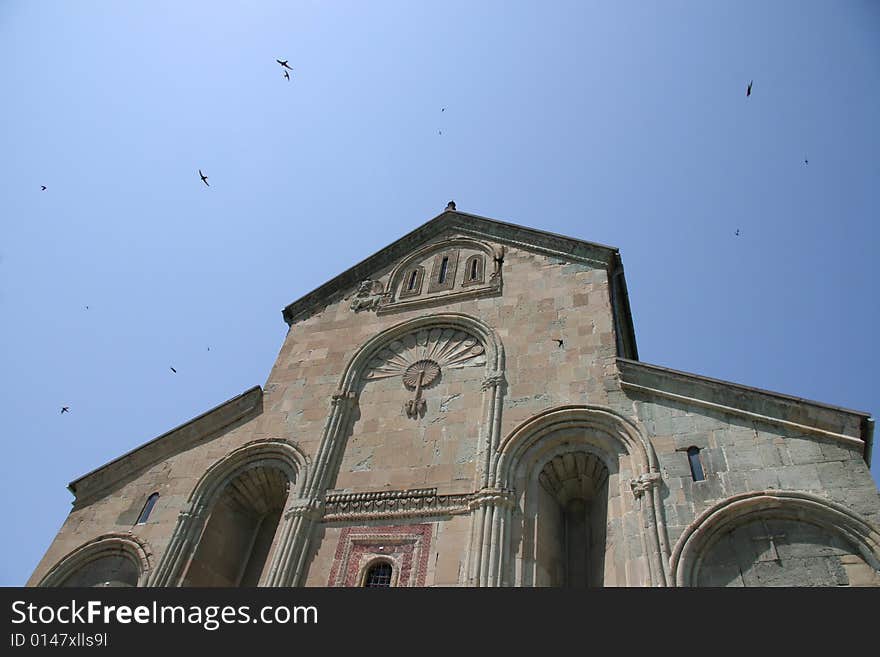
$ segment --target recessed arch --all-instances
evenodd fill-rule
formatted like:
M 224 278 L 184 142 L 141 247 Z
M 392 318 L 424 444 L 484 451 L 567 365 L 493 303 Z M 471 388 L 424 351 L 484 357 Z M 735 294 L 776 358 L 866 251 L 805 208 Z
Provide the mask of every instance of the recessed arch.
M 273 573 L 279 562 L 285 558 L 284 549 L 277 547 L 271 555 L 271 564 L 267 561 L 255 566 L 252 573 L 250 561 L 258 545 L 263 552 L 260 558 L 269 559 L 274 535 L 287 536 L 290 519 L 284 510 L 301 495 L 308 476 L 309 461 L 297 444 L 281 439 L 269 439 L 249 442 L 225 456 L 210 467 L 200 479 L 189 496 L 186 509 L 181 511 L 175 530 L 152 579 L 152 586 L 176 586 L 182 583 L 196 555 L 200 554 L 201 543 L 214 510 L 222 503 L 225 514 L 230 509 L 237 509 L 247 516 L 253 516 L 253 537 L 244 571 L 233 578 L 248 585 L 255 585 L 267 576 L 259 577 L 265 564 L 267 574 Z M 267 515 L 273 516 L 269 527 L 264 521 Z M 220 530 L 212 525 L 214 535 Z
M 188 498 L 188 505 L 193 509 L 208 506 L 229 483 L 247 469 L 270 465 L 278 468 L 287 476 L 293 489 L 294 485 L 297 492 L 302 490 L 308 475 L 308 459 L 296 443 L 281 439 L 252 441 L 236 449 L 212 465 L 202 476 Z
M 653 489 L 660 478 L 653 449 L 636 424 L 611 409 L 592 405 L 567 405 L 547 409 L 524 421 L 501 441 L 492 468 L 492 486 L 512 492 L 522 525 L 508 534 L 502 557 L 505 583 L 517 585 L 539 585 L 541 581 L 553 581 L 539 555 L 538 545 L 553 546 L 541 528 L 555 511 L 539 485 L 549 463 L 571 461 L 569 469 L 581 476 L 589 470 L 598 483 L 583 484 L 576 498 L 582 504 L 595 506 L 587 512 L 590 537 L 585 544 L 591 557 L 589 581 L 606 585 L 666 585 L 668 580 L 665 568 L 669 553 L 659 498 Z M 607 537 L 609 545 L 618 546 L 626 542 L 640 544 L 640 555 L 605 554 L 602 542 Z M 560 536 L 568 533 L 568 510 L 557 494 L 557 521 Z M 603 570 L 606 558 L 611 568 L 621 566 L 616 570 Z
M 104 534 L 89 541 L 65 555 L 43 578 L 38 586 L 43 587 L 88 586 L 145 586 L 151 570 L 151 551 L 145 542 L 129 534 Z M 117 579 L 107 580 L 100 577 L 101 573 Z
M 699 515 L 682 533 L 673 550 L 670 561 L 671 574 L 676 586 L 695 586 L 703 557 L 724 533 L 739 525 L 762 518 L 795 520 L 818 526 L 840 536 L 857 548 L 862 558 L 874 569 L 880 571 L 880 530 L 858 514 L 839 504 L 810 493 L 784 490 L 750 491 L 733 496 L 714 505 Z

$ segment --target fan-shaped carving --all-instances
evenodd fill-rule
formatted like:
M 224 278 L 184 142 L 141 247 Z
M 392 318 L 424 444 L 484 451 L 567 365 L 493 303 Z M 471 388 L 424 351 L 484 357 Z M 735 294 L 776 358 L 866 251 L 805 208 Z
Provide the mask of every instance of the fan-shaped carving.
M 392 342 L 380 351 L 371 361 L 364 376 L 367 379 L 379 379 L 402 375 L 413 365 L 420 361 L 433 361 L 440 369 L 482 366 L 486 364 L 485 348 L 476 338 L 461 330 L 436 328 L 418 331 Z
M 570 499 L 590 500 L 601 488 L 608 476 L 607 468 L 595 455 L 582 452 L 570 452 L 555 457 L 545 465 L 539 476 L 539 480 L 546 490 L 552 494 L 564 507 Z
M 225 489 L 224 494 L 231 505 L 244 513 L 255 515 L 263 515 L 269 511 L 279 509 L 283 507 L 287 497 L 289 483 L 285 475 L 278 468 L 264 467 L 254 467 L 245 471 L 233 480 Z
M 403 375 L 404 384 L 408 389 L 427 388 L 437 379 L 440 374 L 440 368 L 437 363 L 431 360 L 421 360 L 409 366 Z

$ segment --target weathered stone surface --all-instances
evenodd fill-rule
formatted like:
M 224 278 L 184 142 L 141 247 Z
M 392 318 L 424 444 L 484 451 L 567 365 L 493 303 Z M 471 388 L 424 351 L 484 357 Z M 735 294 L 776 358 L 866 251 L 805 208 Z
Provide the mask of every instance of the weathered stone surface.
M 449 210 L 285 309 L 290 328 L 263 389 L 255 388 L 74 482 L 75 505 L 28 584 L 96 583 L 105 576 L 132 584 L 229 583 L 237 577 L 271 586 L 358 584 L 375 560 L 391 563 L 395 585 L 476 586 L 638 586 L 675 585 L 701 527 L 729 513 L 732 518 L 702 550 L 705 564 L 685 585 L 878 585 L 877 567 L 868 535 L 880 525 L 880 499 L 865 462 L 868 415 L 637 362 L 619 254 L 613 249 Z M 704 480 L 694 482 L 687 449 L 697 447 Z M 148 496 L 160 494 L 147 522 L 135 525 Z M 127 561 L 101 561 L 109 544 Z M 236 537 L 236 546 L 208 539 L 218 533 Z M 230 480 L 252 492 L 231 494 Z M 757 547 L 764 535 L 782 537 Z M 275 501 L 262 509 L 261 496 Z

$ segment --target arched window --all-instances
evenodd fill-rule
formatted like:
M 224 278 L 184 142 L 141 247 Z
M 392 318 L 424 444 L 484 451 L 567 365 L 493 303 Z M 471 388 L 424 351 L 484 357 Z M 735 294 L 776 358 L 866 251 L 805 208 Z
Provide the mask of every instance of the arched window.
M 477 254 L 469 257 L 466 262 L 465 267 L 464 279 L 461 286 L 463 287 L 484 283 L 484 262 L 485 260 L 483 255 Z
M 385 561 L 381 561 L 371 565 L 364 578 L 364 587 L 391 587 L 392 565 Z
M 159 493 L 154 491 L 148 498 L 144 506 L 138 519 L 136 524 L 144 524 L 146 523 L 155 504 L 159 497 Z
M 448 290 L 452 290 L 455 280 L 459 254 L 459 249 L 452 249 L 437 254 L 434 258 L 431 275 L 429 281 L 427 292 L 430 293 Z
M 700 449 L 692 445 L 687 451 L 692 477 L 694 481 L 703 481 L 705 478 L 699 455 Z
M 442 260 L 439 273 L 438 280 L 438 284 L 442 284 L 446 282 L 449 260 L 448 256 L 444 256 Z
M 399 295 L 400 298 L 418 296 L 421 292 L 424 275 L 424 268 L 421 266 L 417 266 L 406 271 L 400 284 Z

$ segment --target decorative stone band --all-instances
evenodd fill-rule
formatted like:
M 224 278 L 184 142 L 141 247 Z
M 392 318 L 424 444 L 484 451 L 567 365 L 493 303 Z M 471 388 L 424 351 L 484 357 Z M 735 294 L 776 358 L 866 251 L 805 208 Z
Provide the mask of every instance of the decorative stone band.
M 481 387 L 483 391 L 500 386 L 504 382 L 504 378 L 503 373 L 498 372 L 494 372 L 486 376 L 482 382 Z
M 308 500 L 303 499 L 296 500 L 288 507 L 284 513 L 285 519 L 300 517 L 312 520 L 319 520 L 324 512 L 325 505 L 319 500 Z
M 343 391 L 339 390 L 331 396 L 331 403 L 333 406 L 346 405 L 352 405 L 356 397 L 355 393 L 351 391 Z
M 514 508 L 516 503 L 514 492 L 506 489 L 484 488 L 472 495 L 469 504 L 469 508 L 473 510 L 482 507 L 493 505 L 499 507 Z
M 635 479 L 630 480 L 630 485 L 633 495 L 636 499 L 640 499 L 647 490 L 659 485 L 661 478 L 660 472 L 648 472 L 640 475 Z
M 398 491 L 385 491 L 362 493 L 331 494 L 326 497 L 324 513 L 325 521 L 442 515 L 455 515 L 468 513 L 472 494 L 437 495 L 437 488 L 427 488 Z

